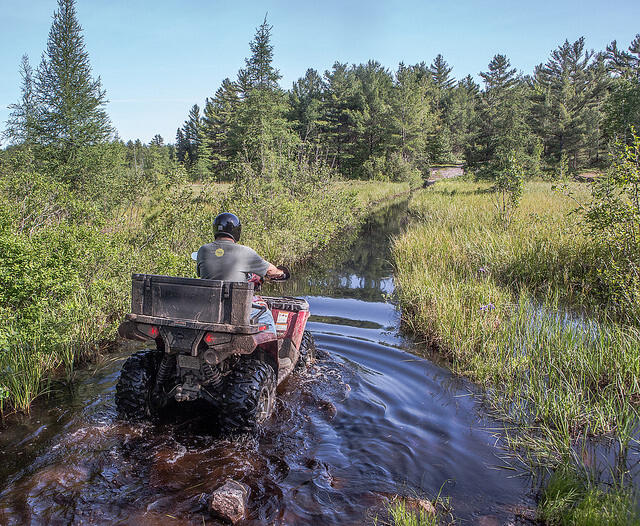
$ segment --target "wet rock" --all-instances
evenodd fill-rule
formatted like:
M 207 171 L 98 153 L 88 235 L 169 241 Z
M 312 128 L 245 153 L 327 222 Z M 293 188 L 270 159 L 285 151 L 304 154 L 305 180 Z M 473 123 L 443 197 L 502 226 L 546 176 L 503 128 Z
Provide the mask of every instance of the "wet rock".
M 425 512 L 429 514 L 434 514 L 437 512 L 436 511 L 435 507 L 431 501 L 422 499 L 417 500 L 417 506 Z
M 233 524 L 235 524 L 244 518 L 246 511 L 250 489 L 247 485 L 229 478 L 224 484 L 213 492 L 210 499 L 209 506 L 211 512 L 218 517 Z
M 337 408 L 332 402 L 324 400 L 318 401 L 318 406 L 326 415 L 329 419 L 333 419 L 337 413 Z

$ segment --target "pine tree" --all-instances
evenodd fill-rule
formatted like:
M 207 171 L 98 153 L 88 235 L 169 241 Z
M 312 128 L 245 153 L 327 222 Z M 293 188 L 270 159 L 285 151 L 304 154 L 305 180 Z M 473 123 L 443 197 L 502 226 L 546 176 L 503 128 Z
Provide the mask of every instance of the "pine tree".
M 323 79 L 315 69 L 309 68 L 306 72 L 305 76 L 293 83 L 292 89 L 289 95 L 289 103 L 291 107 L 290 118 L 294 123 L 295 128 L 303 142 L 314 141 L 318 138 L 319 129 L 322 124 L 321 117 L 321 110 L 324 93 L 324 86 Z
M 88 54 L 85 47 L 82 29 L 76 17 L 75 0 L 58 0 L 58 10 L 54 14 L 46 49 L 37 72 L 35 83 L 39 108 L 38 141 L 46 145 L 53 145 L 61 151 L 63 160 L 68 160 L 74 151 L 85 146 L 104 142 L 110 138 L 113 132 L 109 119 L 104 108 L 106 101 L 106 92 L 102 89 L 100 78 L 93 79 Z
M 393 109 L 393 134 L 395 147 L 405 161 L 426 172 L 428 165 L 426 150 L 428 136 L 434 131 L 436 116 L 431 110 L 432 83 L 429 77 L 422 73 L 419 66 L 406 66 L 401 63 L 395 75 L 395 85 L 392 105 Z
M 576 169 L 581 161 L 591 159 L 598 160 L 602 120 L 602 107 L 609 82 L 603 57 L 585 49 L 583 37 L 572 43 L 566 41 L 553 52 L 546 64 L 537 66 L 534 73 L 533 84 L 534 92 L 533 123 L 537 134 L 544 146 L 544 155 L 557 163 L 565 156 L 569 159 L 571 169 Z
M 637 34 L 628 48 L 628 51 L 619 50 L 615 40 L 606 47 L 606 58 L 613 73 L 623 78 L 640 80 L 640 34 Z
M 609 69 L 615 77 L 613 81 L 610 94 L 605 105 L 605 129 L 607 137 L 611 140 L 621 139 L 630 144 L 633 138 L 631 131 L 633 126 L 637 133 L 640 128 L 640 34 L 638 34 L 628 48 L 628 52 L 619 50 L 615 40 L 607 47 L 606 56 Z
M 28 144 L 33 144 L 37 138 L 38 134 L 38 108 L 34 84 L 33 71 L 29 62 L 28 56 L 24 55 L 21 62 L 20 71 L 22 81 L 20 102 L 7 106 L 11 110 L 7 124 L 5 135 L 12 143 L 17 144 L 23 143 Z
M 339 169 L 342 174 L 348 177 L 353 176 L 358 167 L 354 161 L 356 144 L 359 133 L 357 126 L 357 115 L 363 111 L 364 102 L 359 85 L 359 81 L 356 77 L 353 70 L 349 68 L 347 64 L 335 62 L 331 71 L 325 71 L 324 76 L 326 88 L 322 111 L 322 118 L 323 124 L 321 133 L 323 141 L 328 151 L 331 166 Z
M 371 60 L 364 64 L 356 66 L 354 72 L 358 81 L 357 85 L 359 89 L 356 95 L 362 99 L 362 111 L 353 114 L 357 132 L 355 152 L 356 156 L 355 160 L 360 166 L 370 159 L 375 163 L 385 159 L 390 145 L 390 138 L 392 131 L 392 110 L 391 103 L 393 80 L 389 71 L 376 61 Z
M 270 42 L 272 26 L 268 24 L 265 16 L 263 23 L 257 28 L 254 38 L 249 44 L 252 54 L 245 62 L 246 67 L 238 73 L 238 81 L 242 102 L 239 106 L 237 124 L 237 136 L 241 142 L 240 149 L 245 161 L 250 162 L 258 174 L 266 174 L 269 170 L 268 164 L 272 154 L 288 156 L 295 139 L 286 117 L 287 106 L 286 95 L 278 85 L 278 81 L 281 77 L 278 71 L 273 65 L 273 47 Z
M 470 75 L 468 75 L 460 81 L 456 87 L 452 90 L 450 112 L 448 119 L 451 133 L 451 148 L 452 152 L 456 157 L 460 158 L 474 133 L 475 118 L 480 98 L 479 96 L 480 90 L 477 84 Z
M 485 83 L 485 89 L 480 99 L 474 125 L 476 132 L 465 152 L 467 163 L 488 177 L 497 177 L 509 171 L 514 163 L 522 164 L 532 146 L 532 135 L 527 121 L 529 108 L 527 87 L 524 81 L 518 76 L 515 68 L 511 68 L 510 62 L 505 55 L 494 55 L 488 67 L 488 71 L 479 73 Z

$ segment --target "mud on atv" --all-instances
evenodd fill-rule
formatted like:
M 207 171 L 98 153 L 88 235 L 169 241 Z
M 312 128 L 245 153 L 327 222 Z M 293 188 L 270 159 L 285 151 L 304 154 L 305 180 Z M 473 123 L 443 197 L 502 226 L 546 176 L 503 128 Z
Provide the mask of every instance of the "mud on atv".
M 251 318 L 254 296 L 254 283 L 221 281 L 140 274 L 133 274 L 132 279 L 132 308 L 119 328 L 119 334 L 125 338 L 142 341 L 155 340 L 155 348 L 134 353 L 124 363 L 116 389 L 116 406 L 121 416 L 132 420 L 155 419 L 170 405 L 202 401 L 216 408 L 224 431 L 252 432 L 273 413 L 276 387 L 295 369 L 306 366 L 314 359 L 315 349 L 313 337 L 305 328 L 309 313 L 309 304 L 303 299 L 284 297 L 262 297 L 276 321 L 277 336 L 258 323 L 258 316 Z

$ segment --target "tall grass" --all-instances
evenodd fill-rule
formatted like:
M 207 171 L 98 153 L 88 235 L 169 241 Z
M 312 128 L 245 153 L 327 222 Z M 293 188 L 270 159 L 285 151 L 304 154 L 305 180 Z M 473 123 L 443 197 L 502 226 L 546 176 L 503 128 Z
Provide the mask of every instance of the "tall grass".
M 414 197 L 409 207 L 419 220 L 394 242 L 393 249 L 399 298 L 405 325 L 428 340 L 452 365 L 454 370 L 485 385 L 489 404 L 504 418 L 520 426 L 520 432 L 510 437 L 511 443 L 526 453 L 530 462 L 553 466 L 561 462 L 581 463 L 577 445 L 594 436 L 613 436 L 624 446 L 634 438 L 638 427 L 638 404 L 640 400 L 640 336 L 637 329 L 612 322 L 607 315 L 607 306 L 594 293 L 596 248 L 581 234 L 576 217 L 570 214 L 576 205 L 545 183 L 530 183 L 508 229 L 497 220 L 492 197 L 486 185 L 464 182 L 442 182 Z
M 407 191 L 406 183 L 385 183 L 376 188 L 366 183 L 328 183 L 318 192 L 293 197 L 265 192 L 244 203 L 228 184 L 194 185 L 178 179 L 157 186 L 136 201 L 124 203 L 107 218 L 79 224 L 67 222 L 42 227 L 29 236 L 15 227 L 15 210 L 4 200 L 0 189 L 0 351 L 0 397 L 0 410 L 28 411 L 29 403 L 47 389 L 47 379 L 53 374 L 64 373 L 68 382 L 73 380 L 77 364 L 95 357 L 115 339 L 116 329 L 129 305 L 131 272 L 195 276 L 195 267 L 189 254 L 212 239 L 212 219 L 224 209 L 238 212 L 243 221 L 243 242 L 274 263 L 293 265 L 323 246 L 344 227 L 362 219 L 370 203 Z M 326 220 L 329 209 L 335 214 L 332 221 Z

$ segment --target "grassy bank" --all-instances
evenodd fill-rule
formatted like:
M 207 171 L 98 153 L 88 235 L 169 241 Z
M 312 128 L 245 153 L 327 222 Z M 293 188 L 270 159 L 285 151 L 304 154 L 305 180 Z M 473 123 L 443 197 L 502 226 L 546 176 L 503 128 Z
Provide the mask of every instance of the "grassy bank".
M 98 168 L 91 175 L 92 188 L 65 185 L 62 176 L 54 183 L 50 174 L 42 174 L 19 154 L 0 161 L 0 412 L 27 411 L 34 399 L 52 388 L 51 378 L 72 380 L 78 363 L 92 359 L 113 344 L 118 324 L 129 307 L 131 272 L 195 276 L 195 269 L 190 254 L 212 238 L 211 222 L 217 213 L 227 210 L 237 213 L 243 221 L 243 241 L 275 264 L 294 264 L 328 243 L 338 230 L 357 221 L 366 213 L 369 203 L 406 191 L 405 184 L 381 183 L 373 189 L 369 183 L 303 182 L 293 189 L 273 182 L 253 192 L 243 185 L 191 184 L 179 166 L 156 179 L 134 179 L 135 172 L 113 173 L 113 162 L 106 163 L 103 174 Z M 122 181 L 122 190 L 117 194 L 114 182 Z M 331 221 L 326 220 L 328 210 L 332 210 Z
M 486 386 L 488 402 L 501 417 L 517 425 L 519 430 L 508 437 L 530 464 L 555 467 L 561 464 L 586 473 L 584 447 L 594 435 L 615 438 L 623 449 L 633 438 L 638 422 L 637 407 L 640 391 L 640 339 L 636 329 L 609 321 L 607 301 L 598 280 L 599 249 L 580 231 L 577 216 L 570 214 L 576 203 L 546 183 L 529 183 L 508 228 L 498 219 L 489 185 L 450 180 L 415 194 L 409 209 L 419 220 L 395 241 L 393 249 L 399 297 L 405 325 L 424 338 L 461 373 Z M 605 509 L 631 500 L 594 499 L 593 495 L 606 495 L 593 480 L 573 505 L 590 501 Z M 566 523 L 559 519 L 568 509 L 548 504 L 545 519 L 552 523 Z M 575 198 L 585 194 L 585 188 L 576 184 L 572 189 Z M 634 506 L 627 506 L 622 513 L 628 520 Z

